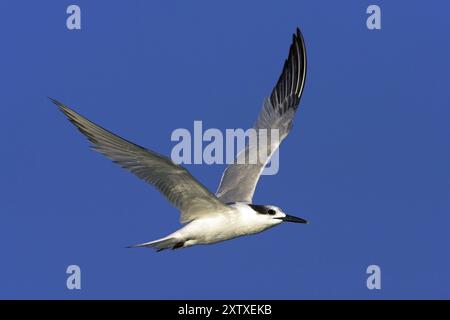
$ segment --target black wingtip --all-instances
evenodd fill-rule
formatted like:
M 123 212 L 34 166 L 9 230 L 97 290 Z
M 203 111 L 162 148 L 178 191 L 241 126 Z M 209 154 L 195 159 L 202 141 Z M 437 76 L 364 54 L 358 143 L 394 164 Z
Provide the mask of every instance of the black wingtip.
M 299 40 L 302 41 L 303 37 L 303 35 L 298 26 L 296 29 L 296 35 Z
M 273 109 L 277 109 L 281 113 L 285 112 L 285 108 L 290 108 L 297 109 L 303 89 L 306 72 L 306 56 L 304 39 L 299 27 L 296 27 L 296 31 L 292 35 L 292 42 L 289 51 L 288 57 L 285 61 L 281 74 L 271 94 L 270 99 Z M 284 110 L 280 107 L 283 106 Z
M 298 43 L 299 47 L 304 48 L 304 38 L 302 33 L 299 28 L 298 26 L 296 29 L 296 33 L 294 35 L 294 41 Z
M 58 105 L 59 105 L 63 104 L 57 100 L 53 98 L 48 96 L 47 98 L 52 102 Z
M 48 96 L 47 98 L 53 103 L 56 105 L 57 105 L 61 104 L 55 99 L 52 99 L 54 98 Z
M 55 99 L 50 97 L 47 97 L 50 101 L 56 105 L 60 110 L 64 110 L 66 108 L 62 103 Z

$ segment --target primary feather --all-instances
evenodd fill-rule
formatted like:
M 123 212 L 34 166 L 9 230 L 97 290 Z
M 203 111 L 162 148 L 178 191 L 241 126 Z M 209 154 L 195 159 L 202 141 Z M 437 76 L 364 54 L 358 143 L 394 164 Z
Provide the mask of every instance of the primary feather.
M 133 173 L 140 178 L 154 186 L 176 207 L 181 211 L 180 222 L 185 223 L 200 217 L 216 212 L 227 211 L 227 206 L 205 187 L 199 182 L 183 167 L 174 163 L 168 158 L 124 139 L 97 125 L 56 100 L 51 99 L 67 117 L 89 140 L 93 144 L 93 148 L 106 156 L 116 163 Z
M 272 155 L 289 133 L 292 127 L 292 123 L 303 91 L 306 74 L 306 54 L 304 40 L 299 28 L 297 31 L 293 36 L 293 41 L 290 48 L 289 55 L 284 65 L 282 73 L 269 98 L 265 99 L 264 105 L 260 113 L 254 126 L 257 132 L 261 129 L 266 129 L 269 134 L 271 128 L 278 130 L 279 139 L 267 139 L 266 152 L 261 154 L 258 149 L 259 138 L 252 143 L 247 143 L 246 147 L 238 154 L 233 164 L 229 165 L 224 172 L 216 194 L 224 203 L 233 202 L 244 202 L 251 203 L 254 192 L 262 171 L 270 159 Z M 258 159 L 258 162 L 253 164 L 249 163 L 248 159 Z

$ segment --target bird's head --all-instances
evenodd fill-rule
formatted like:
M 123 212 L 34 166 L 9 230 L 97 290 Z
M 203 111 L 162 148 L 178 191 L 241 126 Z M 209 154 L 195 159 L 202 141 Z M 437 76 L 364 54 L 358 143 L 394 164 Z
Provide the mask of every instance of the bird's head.
M 288 222 L 301 223 L 307 224 L 308 222 L 304 219 L 286 214 L 278 207 L 271 205 L 262 205 L 248 204 L 255 212 L 258 215 L 263 219 L 267 220 L 270 223 L 275 225 L 280 223 L 284 221 Z

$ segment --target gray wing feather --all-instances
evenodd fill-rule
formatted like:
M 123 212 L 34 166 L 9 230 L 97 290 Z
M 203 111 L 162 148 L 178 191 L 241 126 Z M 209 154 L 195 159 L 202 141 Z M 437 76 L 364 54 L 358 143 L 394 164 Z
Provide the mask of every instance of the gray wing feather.
M 304 40 L 299 28 L 293 36 L 293 41 L 290 49 L 288 58 L 285 62 L 282 73 L 270 96 L 265 101 L 262 109 L 254 126 L 258 133 L 260 129 L 277 129 L 279 138 L 272 141 L 267 139 L 267 152 L 262 154 L 258 150 L 258 138 L 255 143 L 247 143 L 246 147 L 237 156 L 234 163 L 228 166 L 224 172 L 216 194 L 223 202 L 246 202 L 251 203 L 254 192 L 261 173 L 275 151 L 290 132 L 292 124 L 303 90 L 306 74 L 306 54 Z M 258 162 L 254 164 L 245 163 L 243 160 L 252 158 L 250 157 L 255 151 L 258 155 Z
M 93 148 L 106 156 L 116 163 L 157 188 L 171 203 L 181 211 L 181 222 L 186 223 L 202 216 L 211 214 L 215 212 L 224 212 L 228 210 L 227 206 L 201 184 L 184 168 L 174 163 L 168 158 L 140 146 L 124 139 L 95 124 L 61 103 L 53 99 L 51 99 L 67 117 L 88 139 L 93 144 Z

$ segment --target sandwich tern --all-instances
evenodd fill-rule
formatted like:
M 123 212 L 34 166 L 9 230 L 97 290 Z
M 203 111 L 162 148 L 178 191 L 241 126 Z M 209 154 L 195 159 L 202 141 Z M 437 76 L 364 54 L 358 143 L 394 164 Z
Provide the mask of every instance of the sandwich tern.
M 234 161 L 225 170 L 215 195 L 199 182 L 183 167 L 174 163 L 171 159 L 126 140 L 97 125 L 56 100 L 49 98 L 66 116 L 92 144 L 92 148 L 155 187 L 180 211 L 180 221 L 184 226 L 180 229 L 160 239 L 131 246 L 132 247 L 151 247 L 158 250 L 183 248 L 199 244 L 210 244 L 246 235 L 258 233 L 275 226 L 284 221 L 307 223 L 304 219 L 288 215 L 277 206 L 252 204 L 252 198 L 261 173 L 275 151 L 291 130 L 294 117 L 303 91 L 306 74 L 306 56 L 304 40 L 301 31 L 297 29 L 281 74 L 269 97 L 265 101 L 253 129 L 278 129 L 279 139 L 267 141 L 267 153 L 260 158 L 259 163 L 251 164 Z M 257 152 L 255 147 L 247 143 L 244 149 L 239 152 L 236 158 L 248 156 L 253 152 Z

